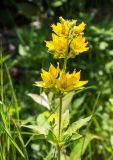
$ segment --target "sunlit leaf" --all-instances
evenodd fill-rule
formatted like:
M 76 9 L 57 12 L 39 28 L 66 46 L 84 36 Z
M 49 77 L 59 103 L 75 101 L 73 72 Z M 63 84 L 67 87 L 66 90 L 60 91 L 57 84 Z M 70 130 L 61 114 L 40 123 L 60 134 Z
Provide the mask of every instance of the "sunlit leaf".
M 49 134 L 48 133 L 48 131 L 45 127 L 44 129 L 42 125 L 42 128 L 41 126 L 33 125 L 21 125 L 24 127 L 31 129 L 38 134 L 45 135 Z
M 30 93 L 27 95 L 29 96 L 36 102 L 49 110 L 50 110 L 50 107 L 47 95 L 43 92 L 41 95 L 38 95 Z
M 90 121 L 92 116 L 89 116 L 89 117 L 81 119 L 77 121 L 72 123 L 67 130 L 67 132 L 69 132 L 71 134 L 75 133 L 76 131 L 82 127 L 88 123 L 86 122 L 89 122 Z

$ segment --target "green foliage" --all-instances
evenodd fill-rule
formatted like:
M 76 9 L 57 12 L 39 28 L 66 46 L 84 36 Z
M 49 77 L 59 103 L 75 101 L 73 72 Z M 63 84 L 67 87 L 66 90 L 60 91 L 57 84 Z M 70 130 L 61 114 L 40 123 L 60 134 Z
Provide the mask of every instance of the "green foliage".
M 84 153 L 90 141 L 95 138 L 95 136 L 90 134 L 88 134 L 86 135 L 78 140 L 79 141 L 75 142 L 73 149 L 71 153 L 70 158 L 72 160 L 76 160 L 74 159 L 79 160 Z
M 63 113 L 62 118 L 61 129 L 62 131 L 61 138 L 59 141 L 58 132 L 58 125 L 59 127 L 58 120 L 59 118 L 57 113 L 51 114 L 49 112 L 45 112 L 39 115 L 37 119 L 37 125 L 23 125 L 23 127 L 26 127 L 33 130 L 36 134 L 37 132 L 37 136 L 40 135 L 45 139 L 52 144 L 56 146 L 59 144 L 60 145 L 64 145 L 65 143 L 69 143 L 69 141 L 71 141 L 79 139 L 83 135 L 78 134 L 78 130 L 82 127 L 87 124 L 88 120 L 89 122 L 91 118 L 91 116 L 80 120 L 71 124 L 69 122 L 69 110 L 67 110 Z
M 56 143 L 64 144 L 67 140 L 66 146 L 62 152 L 62 160 L 66 159 L 69 160 L 82 159 L 86 160 L 90 159 L 99 160 L 113 160 L 113 104 L 113 49 L 112 45 L 113 41 L 113 36 L 112 7 L 113 1 L 91 1 L 59 0 L 47 1 L 39 0 L 23 1 L 19 2 L 16 0 L 1 1 L 0 18 L 1 31 L 5 27 L 16 32 L 16 38 L 18 45 L 19 54 L 16 58 L 12 58 L 11 51 L 5 50 L 7 46 L 4 46 L 3 54 L 0 59 L 0 73 L 1 81 L 0 91 L 1 95 L 0 100 L 0 160 L 21 160 L 25 159 L 42 160 L 40 159 L 48 160 L 52 160 L 56 152 L 55 148 L 50 146 L 50 142 L 56 146 Z M 82 70 L 83 78 L 89 80 L 88 87 L 82 91 L 70 93 L 63 98 L 63 116 L 62 127 L 63 133 L 61 141 L 59 143 L 57 138 L 58 120 L 57 114 L 59 103 L 59 99 L 53 100 L 55 96 L 51 95 L 40 94 L 40 91 L 31 84 L 40 79 L 39 74 L 41 67 L 48 68 L 49 62 L 52 62 L 51 57 L 48 53 L 44 41 L 45 39 L 49 39 L 50 32 L 48 26 L 51 22 L 56 21 L 57 17 L 62 16 L 70 18 L 74 18 L 74 20 L 77 16 L 80 21 L 84 20 L 87 25 L 86 35 L 89 42 L 90 50 L 88 53 L 69 61 L 68 66 L 70 71 L 75 68 Z M 6 37 L 8 42 L 12 43 L 11 37 Z M 17 75 L 12 72 L 16 67 Z M 52 111 L 53 115 L 48 115 L 48 111 Z M 99 92 L 100 96 L 96 102 L 96 99 Z M 93 115 L 92 117 L 86 118 L 89 115 Z M 84 129 L 84 125 L 86 125 L 86 129 Z M 48 142 L 44 141 L 48 138 Z M 69 119 L 69 112 L 70 114 L 70 122 Z M 90 122 L 87 121 L 91 118 Z M 91 141 L 95 138 L 95 141 Z

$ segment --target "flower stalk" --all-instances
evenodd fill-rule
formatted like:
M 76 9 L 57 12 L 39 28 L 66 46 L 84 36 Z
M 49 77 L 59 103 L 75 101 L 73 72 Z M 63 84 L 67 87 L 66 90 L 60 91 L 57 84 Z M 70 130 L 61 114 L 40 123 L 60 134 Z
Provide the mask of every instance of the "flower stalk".
M 61 149 L 59 145 L 57 146 L 58 154 L 58 160 L 61 160 Z
M 59 130 L 58 135 L 59 141 L 60 143 L 62 132 L 62 94 L 59 99 L 60 100 L 59 111 Z M 62 159 L 61 158 L 61 147 L 58 143 L 58 160 Z
M 58 138 L 59 136 L 59 142 L 60 142 L 62 131 L 62 124 L 61 126 L 62 122 L 62 94 L 59 98 L 60 102 L 59 109 L 59 133 Z M 67 53 L 64 60 L 63 71 L 66 72 L 67 62 L 68 58 L 67 57 Z M 58 146 L 58 160 L 62 159 L 61 158 L 61 148 L 59 144 Z
M 60 99 L 59 114 L 59 133 L 58 138 L 59 136 L 59 142 L 61 138 L 61 134 L 62 130 L 61 128 L 62 118 L 62 97 L 61 95 L 59 99 Z
M 67 55 L 64 60 L 63 70 L 65 73 L 67 65 L 67 59 L 68 61 Z

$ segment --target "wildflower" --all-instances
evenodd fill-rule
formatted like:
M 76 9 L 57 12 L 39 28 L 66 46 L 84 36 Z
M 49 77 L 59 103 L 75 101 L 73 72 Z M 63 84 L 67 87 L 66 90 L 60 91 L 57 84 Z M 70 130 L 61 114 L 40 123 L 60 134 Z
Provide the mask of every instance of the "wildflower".
M 57 87 L 59 91 L 60 90 L 62 92 L 68 92 L 74 90 L 79 89 L 89 81 L 80 81 L 80 72 L 75 72 L 75 70 L 72 74 L 66 73 L 63 71 L 61 71 L 60 74 L 60 76 L 56 83 L 57 83 Z
M 51 64 L 48 72 L 42 69 L 41 77 L 43 81 L 38 82 L 34 83 L 36 84 L 36 86 L 42 87 L 47 89 L 48 88 L 53 88 L 56 82 L 56 79 L 58 75 L 59 71 L 59 66 L 56 68 Z
M 53 24 L 52 27 L 53 32 L 57 34 L 59 36 L 67 36 L 69 32 L 69 27 L 66 20 L 65 20 L 61 17 L 59 18 L 61 22 L 60 24 L 58 21 L 57 25 Z
M 88 41 L 87 43 L 85 38 L 84 38 L 80 35 L 76 37 L 72 40 L 72 41 L 70 45 L 70 48 L 73 50 L 71 52 L 72 56 L 78 55 L 78 54 L 88 50 L 90 48 L 87 47 Z
M 52 54 L 53 52 L 54 58 L 61 58 L 65 57 L 65 55 L 67 52 L 68 46 L 68 42 L 66 38 L 64 37 L 58 37 L 57 35 L 53 34 L 52 35 L 52 39 L 54 40 L 50 41 L 46 41 L 46 45 L 48 48 L 50 52 L 51 50 Z
M 79 34 L 82 33 L 85 28 L 86 25 L 83 21 L 80 25 L 76 26 L 75 27 L 74 31 L 76 31 L 74 32 Z
M 46 46 L 47 46 L 49 51 L 53 54 L 54 58 L 73 58 L 80 53 L 81 53 L 88 50 L 89 48 L 87 46 L 88 42 L 86 42 L 86 39 L 82 37 L 82 34 L 85 28 L 85 25 L 87 25 L 83 22 L 77 26 L 76 24 L 77 20 L 66 20 L 61 17 L 59 17 L 60 23 L 59 21 L 56 25 L 54 24 L 52 25 L 52 29 L 54 33 L 52 35 L 52 41 L 46 41 Z

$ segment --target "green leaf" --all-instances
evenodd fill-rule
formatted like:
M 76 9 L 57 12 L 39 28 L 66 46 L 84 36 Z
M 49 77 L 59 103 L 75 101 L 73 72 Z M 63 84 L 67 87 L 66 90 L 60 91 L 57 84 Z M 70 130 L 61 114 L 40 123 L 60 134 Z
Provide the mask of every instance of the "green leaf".
M 34 117 L 30 116 L 29 117 L 25 118 L 27 119 L 21 120 L 21 124 L 24 125 L 30 122 L 34 121 Z
M 48 142 L 49 142 L 54 145 L 57 145 L 58 143 L 57 137 L 55 136 L 51 130 L 49 130 L 47 137 Z
M 70 133 L 70 135 L 74 133 L 83 126 L 87 124 L 87 122 L 89 122 L 90 121 L 92 116 L 89 116 L 89 117 L 81 119 L 71 124 L 67 130 L 68 133 Z
M 44 114 L 45 112 L 41 114 L 37 117 L 37 126 L 43 127 L 44 128 L 47 130 L 49 130 L 50 126 L 48 121 Z
M 72 99 L 75 94 L 75 92 L 73 91 L 67 94 L 67 95 L 63 97 L 62 107 L 62 111 L 65 112 L 66 109 L 68 109 L 71 103 Z
M 68 156 L 64 153 L 65 154 L 61 153 L 61 160 L 70 160 L 69 157 L 70 156 Z
M 68 143 L 71 141 L 74 141 L 82 137 L 82 135 L 81 135 L 76 132 L 72 135 L 68 132 L 64 132 L 62 135 L 61 143 L 63 144 Z
M 63 112 L 62 119 L 62 129 L 67 128 L 67 127 L 69 123 L 69 110 L 65 110 L 67 111 L 64 113 Z
M 70 160 L 80 160 L 82 155 L 83 155 L 88 145 L 92 139 L 96 138 L 97 137 L 91 134 L 88 134 L 84 137 L 83 137 L 76 141 L 73 149 L 70 156 Z
M 38 95 L 30 93 L 27 95 L 29 96 L 36 102 L 49 110 L 50 110 L 50 107 L 47 95 L 43 92 L 41 95 Z
M 48 134 L 48 130 L 42 126 L 41 128 L 41 126 L 33 125 L 21 125 L 24 127 L 31 129 L 35 132 L 40 135 L 40 134 L 43 135 L 47 135 Z
M 76 109 L 80 106 L 81 106 L 84 101 L 84 100 L 86 96 L 86 94 L 76 99 L 75 100 L 73 103 L 73 108 L 77 108 Z
M 82 137 L 82 135 L 81 135 L 76 132 L 76 133 L 73 134 L 69 140 L 72 141 L 74 141 Z

